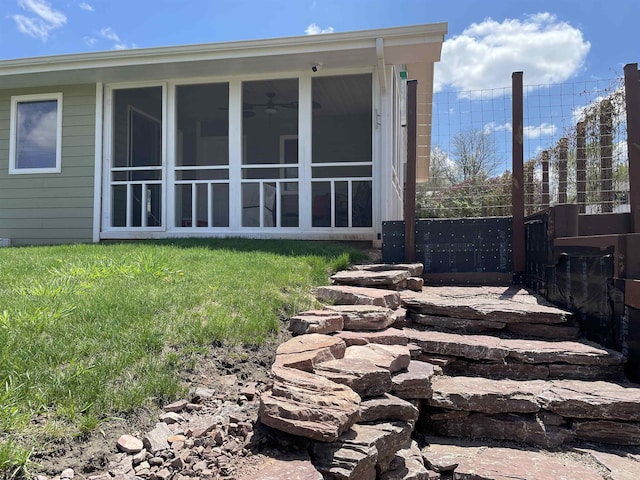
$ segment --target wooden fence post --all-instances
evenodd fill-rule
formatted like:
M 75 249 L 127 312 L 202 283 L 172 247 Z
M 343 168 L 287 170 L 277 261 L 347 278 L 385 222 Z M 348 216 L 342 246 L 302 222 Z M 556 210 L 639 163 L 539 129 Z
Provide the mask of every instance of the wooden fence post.
M 407 157 L 405 185 L 404 211 L 405 229 L 405 239 L 404 260 L 409 263 L 415 261 L 415 230 L 416 190 L 417 137 L 417 80 L 408 80 L 407 85 Z
M 637 63 L 625 65 L 624 69 L 627 124 L 627 137 L 629 168 L 629 180 L 631 219 L 631 231 L 635 233 L 640 233 L 640 74 Z
M 524 159 L 523 136 L 523 72 L 513 72 L 512 77 L 512 174 L 512 231 L 513 253 L 513 271 L 514 283 L 522 283 L 525 270 L 525 236 L 524 213 L 524 180 L 523 163 Z
M 586 127 L 586 122 L 578 122 L 576 128 L 576 142 L 577 146 L 576 155 L 576 173 L 577 201 L 579 208 L 579 213 L 585 213 L 586 209 Z
M 567 204 L 567 171 L 568 149 L 568 138 L 564 137 L 559 139 L 558 146 L 558 204 Z
M 599 127 L 600 133 L 599 137 L 600 149 L 600 189 L 601 211 L 604 213 L 609 213 L 613 211 L 613 199 L 614 195 L 613 188 L 613 171 L 612 156 L 613 158 L 612 143 L 613 128 L 612 119 L 612 107 L 610 99 L 603 99 L 600 104 L 600 123 Z

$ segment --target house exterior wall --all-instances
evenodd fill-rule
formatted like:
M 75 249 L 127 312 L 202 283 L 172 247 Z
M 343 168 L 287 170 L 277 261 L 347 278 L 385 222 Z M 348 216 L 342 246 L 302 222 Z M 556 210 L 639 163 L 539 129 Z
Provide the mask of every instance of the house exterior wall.
M 49 88 L 0 90 L 0 238 L 9 238 L 13 245 L 85 242 L 92 240 L 95 145 L 95 84 L 55 86 Z M 10 106 L 11 96 L 62 92 L 62 160 L 60 173 L 38 174 L 9 174 Z

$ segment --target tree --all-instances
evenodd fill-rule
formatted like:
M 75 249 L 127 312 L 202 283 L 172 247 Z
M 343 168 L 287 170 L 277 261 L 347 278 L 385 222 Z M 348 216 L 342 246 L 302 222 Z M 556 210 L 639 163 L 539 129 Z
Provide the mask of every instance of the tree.
M 485 130 L 468 129 L 457 133 L 452 137 L 452 146 L 453 160 L 455 164 L 455 169 L 452 169 L 450 179 L 452 183 L 487 178 L 495 174 L 497 164 L 495 139 L 491 131 Z
M 451 184 L 451 174 L 450 170 L 455 167 L 448 154 L 438 146 L 434 146 L 431 151 L 429 166 L 429 177 L 428 186 L 434 188 L 440 188 L 448 186 Z
M 492 132 L 487 130 L 467 130 L 456 133 L 451 140 L 451 155 L 437 146 L 432 147 L 429 169 L 429 182 L 418 187 L 416 204 L 418 216 L 446 218 L 503 215 L 509 215 L 511 203 L 511 174 L 508 172 L 496 177 L 497 164 L 495 139 Z

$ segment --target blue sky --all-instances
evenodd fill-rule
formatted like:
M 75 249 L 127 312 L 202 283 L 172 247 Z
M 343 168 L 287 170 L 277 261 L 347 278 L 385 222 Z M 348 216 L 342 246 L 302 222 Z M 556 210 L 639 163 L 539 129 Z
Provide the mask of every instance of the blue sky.
M 525 120 L 525 133 L 531 141 L 531 152 L 555 141 L 580 105 L 575 102 L 576 90 L 591 90 L 595 99 L 610 78 L 621 75 L 624 63 L 640 62 L 640 47 L 637 39 L 640 0 L 279 0 L 0 0 L 0 60 L 36 56 L 146 47 L 241 40 L 348 31 L 447 21 L 449 26 L 441 61 L 436 70 L 436 90 L 483 91 L 496 88 L 490 96 L 505 97 L 505 102 L 483 102 L 471 95 L 469 105 L 461 105 L 459 96 L 451 97 L 434 112 L 434 141 L 437 141 L 437 113 L 461 114 L 460 118 L 474 122 L 473 115 L 464 114 L 463 109 L 480 112 L 476 127 L 490 128 L 508 144 L 510 99 L 499 89 L 510 85 L 512 71 L 524 71 L 525 85 L 551 85 L 571 83 L 572 96 L 560 97 L 561 106 L 546 108 L 556 96 L 553 87 L 535 88 L 527 98 L 549 113 Z M 460 123 L 444 134 L 464 128 Z
M 0 59 L 107 50 L 118 48 L 145 47 L 290 36 L 325 30 L 337 32 L 445 21 L 449 23 L 448 43 L 452 43 L 465 32 L 475 35 L 476 43 L 488 41 L 479 28 L 469 33 L 472 23 L 494 30 L 504 29 L 505 23 L 517 21 L 525 28 L 537 14 L 548 14 L 553 19 L 541 28 L 557 27 L 559 34 L 543 45 L 572 54 L 576 48 L 575 42 L 563 34 L 573 29 L 581 35 L 587 48 L 584 56 L 577 56 L 567 67 L 569 78 L 610 77 L 625 63 L 638 61 L 637 22 L 640 17 L 640 0 L 367 0 L 0 0 Z M 491 50 L 475 52 L 474 61 L 498 62 L 499 71 L 506 62 L 508 71 L 527 70 L 527 41 L 535 48 L 534 35 L 523 39 L 505 40 L 504 50 L 512 53 L 501 59 L 491 58 Z M 459 49 L 444 50 L 443 64 L 455 65 L 467 59 Z M 477 87 L 471 82 L 459 84 L 453 82 L 452 88 Z M 552 81 L 556 72 L 550 72 L 549 77 Z M 494 29 L 487 19 L 494 20 Z

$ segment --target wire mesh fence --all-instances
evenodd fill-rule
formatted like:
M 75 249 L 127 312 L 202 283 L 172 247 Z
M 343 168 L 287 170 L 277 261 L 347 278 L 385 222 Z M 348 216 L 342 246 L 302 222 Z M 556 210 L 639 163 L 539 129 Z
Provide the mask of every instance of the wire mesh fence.
M 621 212 L 629 211 L 628 157 L 626 143 L 626 115 L 623 82 L 620 78 L 550 85 L 532 85 L 524 87 L 524 126 L 523 130 L 525 191 L 525 213 L 530 214 L 558 203 L 579 203 L 581 213 Z M 511 215 L 512 157 L 511 88 L 486 90 L 441 92 L 433 95 L 431 141 L 428 180 L 418 186 L 416 206 L 418 216 L 424 218 L 446 218 Z

